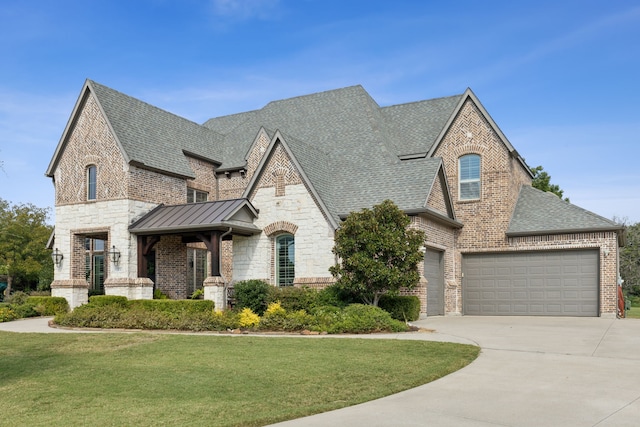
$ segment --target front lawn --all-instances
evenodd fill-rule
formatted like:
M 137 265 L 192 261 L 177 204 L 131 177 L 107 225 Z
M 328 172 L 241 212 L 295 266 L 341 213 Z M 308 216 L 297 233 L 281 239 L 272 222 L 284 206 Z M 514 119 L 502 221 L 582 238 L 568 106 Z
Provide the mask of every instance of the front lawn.
M 626 312 L 626 316 L 627 318 L 631 318 L 640 319 L 640 306 L 633 306 L 627 311 Z
M 147 426 L 170 425 L 193 426 L 258 426 L 357 404 L 430 382 L 465 366 L 477 357 L 480 348 L 467 345 L 418 341 L 324 338 L 284 338 L 249 336 L 176 335 L 143 333 L 125 334 L 23 334 L 0 332 L 0 394 L 2 398 L 1 425 L 61 426 L 109 425 L 114 426 Z

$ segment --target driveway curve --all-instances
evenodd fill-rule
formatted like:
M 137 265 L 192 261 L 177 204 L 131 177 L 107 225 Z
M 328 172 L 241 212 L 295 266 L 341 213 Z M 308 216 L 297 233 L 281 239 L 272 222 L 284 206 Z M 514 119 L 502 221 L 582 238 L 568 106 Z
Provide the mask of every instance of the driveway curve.
M 415 322 L 419 327 L 436 330 L 432 333 L 375 335 L 370 338 L 419 339 L 478 344 L 482 349 L 480 356 L 470 365 L 450 375 L 420 387 L 370 402 L 330 412 L 276 424 L 280 427 L 351 426 L 589 426 L 640 426 L 640 320 L 628 319 L 522 317 L 465 317 L 437 317 Z M 0 323 L 0 330 L 18 332 L 80 332 L 48 327 L 46 318 Z
M 426 385 L 394 395 L 352 407 L 277 424 L 281 427 L 350 426 L 593 426 L 640 426 L 640 320 L 626 319 L 522 317 L 465 317 L 438 317 L 416 322 L 420 326 L 436 330 L 438 334 L 457 342 L 472 341 L 481 346 L 482 352 L 476 361 L 461 370 Z

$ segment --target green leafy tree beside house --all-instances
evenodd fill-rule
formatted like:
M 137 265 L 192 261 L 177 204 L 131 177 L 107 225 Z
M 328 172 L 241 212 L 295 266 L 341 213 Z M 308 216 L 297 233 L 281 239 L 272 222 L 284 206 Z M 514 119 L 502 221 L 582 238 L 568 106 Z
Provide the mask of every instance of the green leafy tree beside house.
M 6 295 L 10 292 L 12 287 L 23 290 L 38 286 L 40 284 L 44 287 L 50 285 L 53 275 L 53 265 L 50 255 L 50 251 L 46 249 L 46 244 L 53 228 L 46 223 L 48 216 L 48 208 L 39 208 L 31 204 L 12 205 L 7 201 L 0 199 L 0 276 L 4 277 L 8 284 Z
M 339 258 L 340 262 L 329 269 L 332 275 L 337 278 L 336 286 L 361 298 L 365 303 L 376 306 L 381 296 L 388 293 L 396 295 L 401 288 L 413 289 L 419 282 L 418 264 L 423 260 L 424 256 L 420 249 L 426 237 L 422 231 L 407 228 L 411 220 L 389 199 L 372 208 L 351 213 L 341 225 L 336 234 L 333 251 Z

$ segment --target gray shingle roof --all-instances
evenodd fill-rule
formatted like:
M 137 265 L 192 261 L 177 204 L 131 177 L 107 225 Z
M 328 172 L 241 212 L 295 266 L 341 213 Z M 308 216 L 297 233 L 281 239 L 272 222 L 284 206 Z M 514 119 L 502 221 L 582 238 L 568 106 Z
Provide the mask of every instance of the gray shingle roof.
M 527 185 L 523 185 L 506 234 L 511 236 L 528 235 L 557 234 L 571 232 L 577 232 L 617 230 L 624 228 L 614 222 L 563 200 L 552 193 L 544 192 Z
M 403 154 L 425 153 L 429 151 L 460 101 L 462 95 L 453 96 L 381 108 L 381 113 L 385 117 L 387 125 L 385 129 L 390 142 L 394 145 L 396 152 Z
M 213 160 L 221 162 L 221 155 L 223 137 L 215 131 L 121 93 L 92 81 L 87 82 L 98 100 L 126 154 L 130 161 L 141 164 L 148 168 L 159 170 L 187 177 L 195 177 L 182 150 Z

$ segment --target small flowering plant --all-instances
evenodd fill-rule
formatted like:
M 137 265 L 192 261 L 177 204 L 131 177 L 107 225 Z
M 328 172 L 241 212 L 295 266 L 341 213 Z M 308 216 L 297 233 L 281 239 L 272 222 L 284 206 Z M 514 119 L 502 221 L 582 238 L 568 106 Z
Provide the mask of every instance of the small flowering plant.
M 260 317 L 249 308 L 247 307 L 240 312 L 239 317 L 240 328 L 252 328 L 257 327 L 260 322 Z

